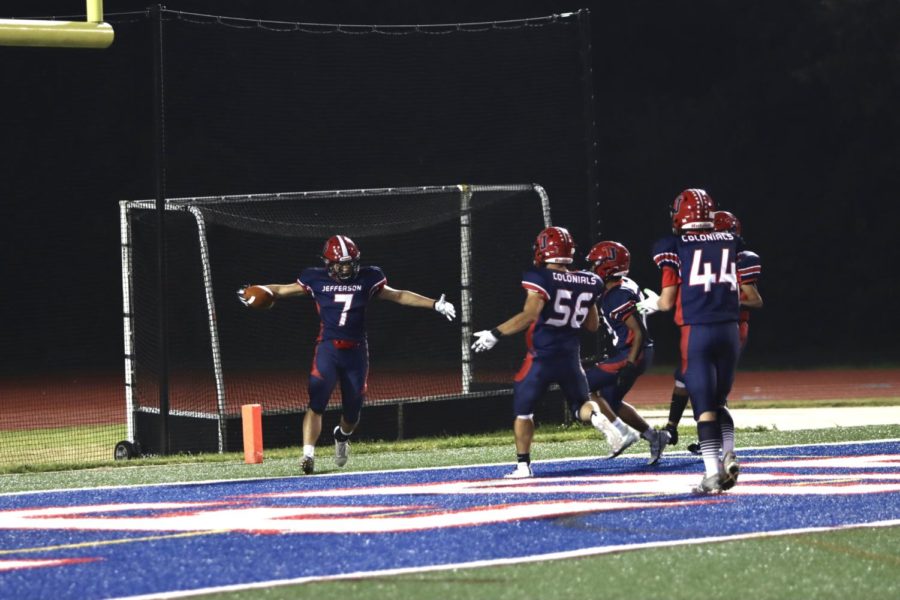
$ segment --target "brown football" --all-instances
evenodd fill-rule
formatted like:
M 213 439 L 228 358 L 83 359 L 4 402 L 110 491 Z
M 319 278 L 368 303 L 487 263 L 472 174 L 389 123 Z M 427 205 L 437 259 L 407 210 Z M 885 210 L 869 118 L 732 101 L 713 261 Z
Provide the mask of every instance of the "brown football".
M 249 307 L 256 309 L 269 309 L 274 303 L 274 296 L 271 290 L 265 286 L 253 285 L 245 288 L 243 295 Z

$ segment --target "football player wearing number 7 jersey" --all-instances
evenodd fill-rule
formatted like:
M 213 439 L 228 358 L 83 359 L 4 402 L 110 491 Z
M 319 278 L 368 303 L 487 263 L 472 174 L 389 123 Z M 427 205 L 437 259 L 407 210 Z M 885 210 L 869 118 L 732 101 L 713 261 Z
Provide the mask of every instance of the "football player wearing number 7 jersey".
M 526 330 L 527 355 L 514 381 L 514 430 L 517 459 L 516 469 L 507 478 L 532 478 L 530 449 L 534 432 L 533 414 L 535 404 L 552 383 L 558 384 L 575 416 L 582 421 L 591 423 L 591 415 L 600 413 L 599 405 L 590 399 L 587 380 L 580 361 L 580 329 L 596 332 L 600 322 L 595 302 L 603 290 L 603 280 L 595 274 L 583 271 L 570 271 L 567 266 L 573 262 L 575 245 L 569 232 L 561 227 L 550 227 L 539 232 L 534 247 L 534 266 L 523 273 L 522 284 L 526 294 L 525 304 L 521 311 L 493 329 L 476 332 L 472 348 L 476 353 L 491 349 L 501 338 Z
M 361 254 L 356 244 L 346 235 L 334 235 L 325 242 L 321 257 L 326 266 L 304 269 L 295 283 L 267 285 L 276 300 L 296 296 L 310 296 L 315 301 L 321 324 L 308 385 L 309 405 L 303 420 L 303 457 L 300 465 L 306 475 L 314 472 L 314 449 L 322 429 L 322 417 L 335 386 L 340 382 L 342 399 L 342 413 L 340 424 L 334 429 L 336 465 L 345 466 L 349 456 L 349 437 L 357 427 L 365 394 L 368 371 L 368 351 L 365 322 L 367 305 L 374 297 L 407 306 L 432 309 L 451 321 L 456 315 L 454 306 L 442 296 L 435 300 L 410 291 L 390 288 L 382 270 L 375 266 L 360 266 Z M 242 294 L 239 290 L 238 297 L 246 304 Z
M 681 329 L 680 351 L 681 369 L 692 404 L 706 474 L 693 491 L 697 493 L 720 493 L 735 486 L 740 468 L 733 450 L 721 456 L 724 431 L 733 436 L 734 422 L 725 404 L 734 379 L 740 344 L 738 323 L 740 311 L 739 284 L 736 266 L 737 257 L 743 246 L 741 239 L 732 232 L 714 232 L 714 202 L 704 189 L 686 189 L 676 197 L 671 209 L 673 234 L 658 241 L 654 246 L 653 257 L 662 274 L 662 290 L 660 295 L 643 301 L 637 305 L 642 312 L 667 311 L 674 309 L 674 321 Z

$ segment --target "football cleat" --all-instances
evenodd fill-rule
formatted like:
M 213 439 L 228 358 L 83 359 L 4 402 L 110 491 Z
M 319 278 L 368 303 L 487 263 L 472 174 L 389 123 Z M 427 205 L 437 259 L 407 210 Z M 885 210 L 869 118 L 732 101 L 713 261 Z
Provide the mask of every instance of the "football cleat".
M 510 473 L 507 474 L 503 477 L 506 479 L 520 479 L 533 478 L 534 476 L 533 472 L 531 468 L 530 464 L 522 462 L 517 463 L 516 469 Z
M 679 439 L 677 426 L 673 426 L 668 424 L 664 428 L 669 434 L 669 438 L 668 445 L 677 445 Z
M 310 456 L 303 456 L 301 463 L 301 468 L 304 474 L 309 475 L 314 472 L 314 457 Z
M 608 419 L 601 414 L 594 412 L 591 416 L 591 425 L 606 438 L 608 444 L 612 447 L 622 443 L 622 435 L 617 428 L 610 423 Z
M 723 492 L 722 481 L 721 476 L 718 474 L 708 476 L 704 476 L 700 483 L 692 489 L 692 493 L 705 495 L 714 494 L 719 494 Z
M 654 465 L 658 463 L 663 453 L 665 446 L 669 443 L 670 435 L 668 431 L 664 429 L 653 432 L 656 434 L 649 440 L 650 450 L 650 460 L 648 461 L 648 465 Z
M 691 454 L 698 456 L 702 455 L 702 451 L 698 442 L 688 444 L 687 449 Z
M 730 451 L 724 454 L 723 459 L 723 465 L 725 474 L 722 480 L 722 490 L 728 490 L 734 487 L 737 482 L 740 471 L 740 464 L 734 452 Z
M 608 459 L 615 458 L 640 439 L 639 435 L 635 431 L 630 429 L 628 433 L 621 437 L 621 441 L 614 444 L 610 444 L 610 452 L 607 456 Z
M 338 467 L 343 467 L 347 463 L 350 453 L 349 440 L 340 441 L 335 437 L 335 462 Z M 337 426 L 334 431 L 335 436 L 338 435 L 339 427 Z

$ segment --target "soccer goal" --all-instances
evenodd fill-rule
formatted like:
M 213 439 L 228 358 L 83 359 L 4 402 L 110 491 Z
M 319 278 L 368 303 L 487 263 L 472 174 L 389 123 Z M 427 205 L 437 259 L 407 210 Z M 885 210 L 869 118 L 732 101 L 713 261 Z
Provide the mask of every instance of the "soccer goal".
M 381 266 L 390 286 L 436 297 L 443 293 L 457 306 L 459 318 L 450 324 L 436 313 L 375 301 L 367 314 L 370 360 L 367 405 L 416 403 L 464 397 L 489 399 L 509 393 L 513 375 L 524 353 L 524 342 L 508 343 L 474 359 L 470 347 L 473 331 L 492 326 L 521 307 L 520 273 L 531 263 L 533 236 L 551 223 L 549 197 L 541 185 L 456 185 L 344 190 L 167 199 L 165 203 L 166 282 L 160 295 L 159 258 L 160 220 L 153 199 L 120 202 L 125 363 L 125 399 L 129 441 L 145 443 L 154 422 L 165 411 L 174 451 L 221 451 L 238 449 L 237 421 L 243 404 L 261 403 L 264 417 L 303 412 L 307 404 L 307 382 L 320 321 L 310 298 L 284 299 L 268 310 L 247 310 L 238 301 L 234 292 L 245 283 L 292 283 L 303 268 L 321 265 L 320 253 L 324 240 L 335 234 L 350 235 L 361 249 L 362 264 Z M 160 329 L 159 304 L 165 297 L 168 331 Z M 167 381 L 168 408 L 160 408 L 160 380 Z M 339 385 L 328 408 L 340 406 Z M 299 420 L 294 419 L 293 442 L 299 442 Z

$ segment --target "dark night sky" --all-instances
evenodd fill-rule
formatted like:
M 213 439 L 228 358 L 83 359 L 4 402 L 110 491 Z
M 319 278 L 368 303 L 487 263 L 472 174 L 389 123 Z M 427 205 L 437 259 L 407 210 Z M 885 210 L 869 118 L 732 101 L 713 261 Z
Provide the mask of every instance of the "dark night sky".
M 892 304 L 899 256 L 895 242 L 900 174 L 900 3 L 888 0 L 771 0 L 762 2 L 621 0 L 617 2 L 459 1 L 448 2 L 216 1 L 172 1 L 164 4 L 170 10 L 287 21 L 359 24 L 453 23 L 534 17 L 590 7 L 599 163 L 597 167 L 602 235 L 626 242 L 635 258 L 633 273 L 647 285 L 658 286 L 648 254 L 652 240 L 666 232 L 668 203 L 684 187 L 706 187 L 720 205 L 741 217 L 748 243 L 764 258 L 764 272 L 760 287 L 767 306 L 754 320 L 746 364 L 767 367 L 897 363 L 895 338 L 900 322 Z M 121 360 L 121 329 L 117 199 L 153 196 L 152 148 L 123 144 L 148 117 L 139 106 L 122 106 L 103 114 L 76 111 L 92 97 L 102 100 L 108 86 L 128 84 L 152 90 L 151 83 L 126 64 L 105 83 L 88 69 L 89 54 L 58 56 L 46 50 L 0 48 L 4 84 L 0 104 L 4 132 L 2 198 L 3 278 L 8 290 L 0 299 L 0 318 L 6 331 L 0 349 L 6 370 L 92 366 L 117 369 Z M 27 2 L 27 13 L 14 13 L 11 2 L 0 7 L 0 18 L 80 14 L 83 1 Z M 106 13 L 141 10 L 146 2 L 107 1 Z M 673 339 L 664 324 L 658 323 L 660 341 Z M 108 139 L 129 150 L 110 155 Z

